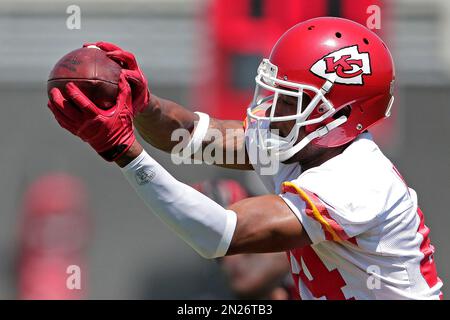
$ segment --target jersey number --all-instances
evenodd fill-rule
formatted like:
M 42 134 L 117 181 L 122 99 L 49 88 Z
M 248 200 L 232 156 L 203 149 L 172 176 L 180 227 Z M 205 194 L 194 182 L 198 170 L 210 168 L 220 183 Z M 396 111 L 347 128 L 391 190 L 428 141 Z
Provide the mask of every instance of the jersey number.
M 292 252 L 294 257 L 299 257 L 297 263 L 301 266 L 299 274 L 294 276 L 298 282 L 298 276 L 315 298 L 326 297 L 327 300 L 345 300 L 346 298 L 341 290 L 346 284 L 338 270 L 336 269 L 329 271 L 314 250 L 309 245 L 300 249 L 295 250 Z M 308 275 L 306 274 L 301 262 L 301 258 L 308 269 Z

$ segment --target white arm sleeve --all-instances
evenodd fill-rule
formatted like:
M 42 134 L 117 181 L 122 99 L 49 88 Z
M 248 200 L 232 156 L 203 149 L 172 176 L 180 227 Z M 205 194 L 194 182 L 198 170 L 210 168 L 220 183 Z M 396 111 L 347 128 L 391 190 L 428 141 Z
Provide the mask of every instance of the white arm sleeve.
M 121 170 L 127 179 L 149 208 L 176 233 L 195 250 L 202 256 L 206 258 L 214 258 L 224 256 L 228 249 L 236 226 L 237 218 L 235 211 L 227 210 L 206 196 L 187 185 L 177 180 L 150 156 L 144 150 L 141 154 Z

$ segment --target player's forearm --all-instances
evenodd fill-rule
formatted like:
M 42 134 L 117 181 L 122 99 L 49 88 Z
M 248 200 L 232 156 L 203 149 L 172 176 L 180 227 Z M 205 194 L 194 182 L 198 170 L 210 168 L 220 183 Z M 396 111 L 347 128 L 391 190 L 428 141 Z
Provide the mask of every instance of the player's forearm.
M 150 99 L 150 105 L 145 111 L 137 115 L 134 121 L 135 126 L 142 137 L 146 142 L 157 148 L 166 152 L 171 152 L 174 146 L 178 144 L 178 141 L 172 141 L 171 137 L 174 130 L 179 129 L 183 129 L 188 130 L 191 134 L 195 126 L 195 121 L 198 121 L 198 115 L 172 101 L 168 100 L 152 95 Z
M 145 141 L 157 148 L 164 151 L 177 153 L 181 151 L 180 146 L 185 147 L 190 139 L 198 133 L 196 128 L 200 127 L 199 115 L 169 100 L 163 99 L 153 95 L 151 98 L 150 105 L 146 110 L 135 118 L 135 126 Z M 253 169 L 249 162 L 245 149 L 244 132 L 241 121 L 229 120 L 221 120 L 210 118 L 201 137 L 196 137 L 199 143 L 199 149 L 194 158 L 213 164 L 227 168 L 249 170 Z M 179 129 L 185 130 L 188 137 L 185 142 L 179 140 L 177 135 L 173 136 L 173 133 Z

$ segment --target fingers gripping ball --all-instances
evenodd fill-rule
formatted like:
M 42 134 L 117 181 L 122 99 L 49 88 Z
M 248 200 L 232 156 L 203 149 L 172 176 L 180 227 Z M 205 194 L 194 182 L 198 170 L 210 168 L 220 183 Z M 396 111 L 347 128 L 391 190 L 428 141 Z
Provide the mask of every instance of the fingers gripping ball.
M 47 89 L 48 95 L 53 88 L 58 88 L 64 95 L 66 94 L 65 87 L 67 83 L 72 82 L 99 108 L 106 110 L 115 105 L 118 92 L 118 85 L 120 74 L 122 70 L 121 66 L 107 55 L 104 51 L 93 45 L 77 49 L 67 54 L 58 61 L 50 73 L 47 85 Z
M 99 108 L 72 82 L 68 82 L 64 88 L 65 90 L 66 98 L 58 88 L 52 88 L 49 94 L 49 99 L 48 106 L 57 121 L 61 126 L 91 145 L 93 149 L 103 157 L 106 161 L 114 161 L 129 149 L 135 140 L 133 130 L 132 119 L 133 113 L 131 99 L 131 90 L 129 84 L 122 74 L 118 84 L 118 93 L 116 104 L 108 110 L 103 110 Z
M 122 68 L 122 73 L 130 84 L 132 90 L 133 102 L 133 109 L 135 114 L 142 112 L 149 106 L 150 93 L 148 89 L 148 83 L 144 74 L 140 68 L 136 59 L 133 53 L 124 50 L 114 44 L 100 41 L 102 42 L 88 43 L 84 44 L 84 47 L 91 47 L 93 46 L 99 48 L 106 53 L 108 57 L 118 63 Z

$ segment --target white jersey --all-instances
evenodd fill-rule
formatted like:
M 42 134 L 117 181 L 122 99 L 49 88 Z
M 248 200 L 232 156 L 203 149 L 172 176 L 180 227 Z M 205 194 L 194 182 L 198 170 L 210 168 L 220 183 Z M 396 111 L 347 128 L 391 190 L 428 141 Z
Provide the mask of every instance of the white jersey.
M 260 176 L 269 191 L 280 195 L 299 219 L 304 229 L 312 241 L 311 245 L 287 252 L 295 282 L 301 299 L 442 299 L 442 281 L 438 278 L 433 257 L 434 249 L 428 237 L 429 229 L 425 226 L 422 212 L 418 206 L 416 192 L 407 186 L 391 162 L 384 156 L 372 139 L 370 133 L 363 133 L 341 154 L 316 167 L 301 173 L 299 164 L 281 165 L 277 174 L 270 176 Z M 251 143 L 252 137 L 248 136 L 247 143 Z

